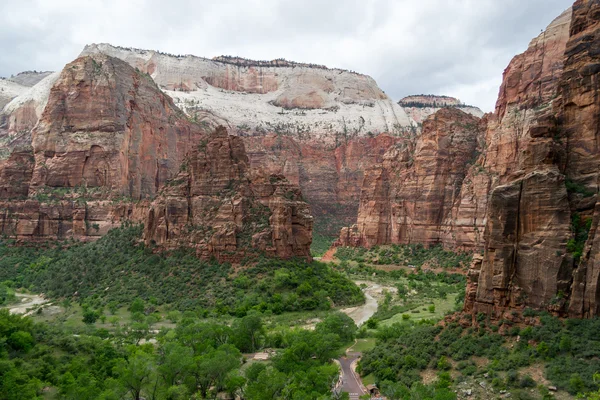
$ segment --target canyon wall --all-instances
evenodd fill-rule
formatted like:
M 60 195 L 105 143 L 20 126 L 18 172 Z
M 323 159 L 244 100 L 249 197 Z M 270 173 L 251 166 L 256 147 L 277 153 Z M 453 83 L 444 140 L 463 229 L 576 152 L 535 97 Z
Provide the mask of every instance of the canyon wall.
M 81 57 L 69 64 L 56 77 L 50 75 L 33 87 L 38 89 L 27 93 L 28 102 L 18 97 L 4 108 L 5 124 L 1 133 L 7 144 L 0 165 L 0 234 L 21 241 L 40 241 L 68 239 L 93 240 L 124 221 L 145 222 L 156 228 L 155 217 L 159 213 L 157 202 L 164 193 L 179 187 L 182 171 L 192 164 L 195 181 L 228 174 L 232 181 L 245 179 L 245 167 L 237 173 L 232 173 L 246 157 L 243 143 L 239 139 L 229 138 L 221 128 L 216 142 L 207 127 L 193 122 L 162 92 L 151 78 L 123 61 L 103 54 Z M 297 186 L 275 177 L 277 189 L 270 192 L 263 184 L 253 191 L 245 189 L 249 184 L 229 187 L 228 197 L 221 196 L 223 202 L 240 202 L 251 205 L 259 201 L 274 215 L 254 234 L 262 234 L 258 249 L 282 257 L 301 256 L 308 257 L 311 238 L 312 218 Z M 239 250 L 252 246 L 234 236 L 233 240 L 217 235 L 209 244 L 201 242 L 194 245 L 199 255 L 227 258 L 220 248 L 222 239 Z M 219 226 L 238 223 L 253 224 L 254 215 L 242 213 L 241 221 L 235 214 L 220 213 Z M 198 158 L 198 148 L 207 144 L 225 149 L 224 155 Z M 15 131 L 11 118 L 33 108 L 28 125 L 22 125 L 21 131 Z M 167 230 L 167 240 L 190 224 L 173 221 Z M 39 86 L 50 79 L 52 84 L 45 101 Z M 255 182 L 270 181 L 271 177 L 256 175 Z M 231 149 L 213 143 L 236 142 Z M 157 241 L 169 248 L 169 242 L 157 234 Z M 221 190 L 218 178 L 210 179 L 216 190 Z M 38 108 L 44 109 L 37 121 Z M 192 195 L 202 197 L 202 190 Z M 287 197 L 294 192 L 293 201 Z
M 222 126 L 192 151 L 181 173 L 165 187 L 151 205 L 146 224 L 145 237 L 147 241 L 169 248 L 184 246 L 197 248 L 199 253 L 206 257 L 213 255 L 222 260 L 237 261 L 255 251 L 273 256 L 288 257 L 296 256 L 310 258 L 310 246 L 312 239 L 312 217 L 307 203 L 303 201 L 299 188 L 280 175 L 251 175 L 243 141 L 238 137 L 229 136 Z
M 342 229 L 337 245 L 345 246 L 349 245 L 370 247 L 375 245 L 419 243 L 431 245 L 440 243 L 452 221 L 450 217 L 454 206 L 460 201 L 463 182 L 471 165 L 475 163 L 482 133 L 479 119 L 454 108 L 443 108 L 424 121 L 421 135 L 416 138 L 399 143 L 385 154 L 383 164 L 372 168 L 365 174 L 360 199 L 360 206 L 356 225 Z M 467 249 L 476 246 L 474 239 L 469 242 L 465 240 L 461 245 Z
M 531 307 L 573 317 L 590 317 L 598 315 L 597 223 L 598 174 L 600 166 L 600 155 L 597 144 L 599 110 L 597 82 L 600 62 L 598 47 L 600 35 L 600 1 L 575 1 L 573 8 L 554 22 L 554 26 L 532 42 L 528 50 L 514 59 L 505 73 L 504 81 L 492 123 L 488 129 L 488 138 L 492 139 L 488 156 L 495 163 L 498 183 L 490 193 L 485 238 L 485 254 L 472 266 L 465 310 L 473 313 L 484 312 L 499 318 L 508 316 L 512 311 Z
M 311 207 L 315 220 L 316 228 L 322 233 L 335 236 L 339 233 L 339 229 L 355 221 L 359 204 L 360 190 L 364 176 L 364 171 L 383 162 L 384 154 L 395 144 L 401 142 L 402 138 L 384 134 L 371 138 L 356 138 L 343 143 L 336 147 L 324 147 L 316 143 L 300 143 L 292 138 L 274 134 L 263 136 L 243 137 L 250 160 L 251 169 L 271 174 L 280 174 L 301 187 L 303 195 Z
M 549 25 L 547 29 L 531 42 L 527 50 L 513 59 L 505 71 L 495 112 L 473 121 L 444 108 L 423 121 L 423 133 L 387 152 L 383 166 L 371 169 L 365 175 L 356 225 L 342 229 L 338 245 L 369 246 L 394 243 L 441 244 L 449 248 L 484 250 L 482 256 L 477 255 L 470 270 L 465 310 L 474 314 L 484 312 L 499 318 L 509 318 L 513 312 L 529 307 L 575 317 L 590 317 L 600 314 L 598 283 L 599 278 L 597 229 L 600 219 L 598 197 L 600 157 L 597 141 L 599 123 L 598 76 L 600 72 L 600 2 L 596 0 L 580 0 Z M 429 100 L 416 98 L 415 102 Z
M 381 162 L 383 154 L 396 142 L 417 134 L 417 124 L 409 118 L 403 108 L 385 95 L 372 78 L 358 73 L 316 65 L 296 63 L 284 60 L 256 61 L 232 57 L 218 57 L 211 59 L 192 56 L 176 56 L 158 52 L 117 47 L 106 44 L 87 45 L 81 55 L 108 56 L 121 59 L 136 69 L 140 77 L 153 80 L 163 92 L 169 95 L 190 120 L 209 130 L 223 125 L 230 133 L 244 138 L 250 160 L 250 168 L 283 175 L 300 186 L 316 217 L 318 231 L 334 237 L 341 226 L 350 224 L 357 216 L 360 188 L 365 170 L 375 162 Z M 0 143 L 15 147 L 19 143 L 27 147 L 31 142 L 29 136 L 40 118 L 58 74 L 52 74 L 31 88 L 11 92 L 7 99 L 14 97 L 0 115 Z M 145 184 L 142 196 L 151 195 Z

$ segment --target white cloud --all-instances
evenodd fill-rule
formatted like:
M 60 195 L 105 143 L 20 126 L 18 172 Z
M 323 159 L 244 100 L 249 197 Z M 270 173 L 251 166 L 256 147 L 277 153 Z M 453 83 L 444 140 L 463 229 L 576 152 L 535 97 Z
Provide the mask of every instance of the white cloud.
M 493 109 L 503 70 L 514 55 L 524 50 L 531 39 L 554 18 L 571 4 L 571 0 L 279 0 L 126 0 L 5 0 L 0 3 L 0 36 L 1 40 L 0 75 L 10 75 L 26 69 L 57 70 L 77 56 L 85 44 L 104 42 L 131 47 L 154 49 L 177 54 L 192 54 L 209 57 L 225 54 L 261 59 L 283 58 L 350 69 L 373 76 L 386 93 L 395 99 L 414 93 L 449 94 L 489 111 Z

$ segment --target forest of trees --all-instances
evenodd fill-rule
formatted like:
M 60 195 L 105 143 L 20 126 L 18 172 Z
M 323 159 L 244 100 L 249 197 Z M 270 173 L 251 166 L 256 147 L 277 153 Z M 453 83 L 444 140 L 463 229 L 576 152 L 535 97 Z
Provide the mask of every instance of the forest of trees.
M 0 310 L 0 398 L 10 400 L 47 398 L 84 400 L 101 399 L 166 399 L 215 398 L 220 392 L 250 400 L 330 398 L 331 390 L 338 378 L 338 369 L 330 360 L 340 355 L 340 348 L 354 338 L 356 327 L 351 319 L 344 314 L 332 313 L 312 330 L 292 330 L 270 334 L 266 332 L 259 313 L 251 313 L 229 325 L 209 322 L 200 319 L 196 313 L 186 311 L 175 329 L 161 331 L 157 336 L 157 344 L 138 344 L 134 335 L 109 335 L 91 327 L 86 334 L 74 335 L 59 326 L 34 323 L 31 318 L 11 315 L 5 310 Z M 265 347 L 275 347 L 279 349 L 268 363 L 247 361 L 241 354 L 255 352 Z

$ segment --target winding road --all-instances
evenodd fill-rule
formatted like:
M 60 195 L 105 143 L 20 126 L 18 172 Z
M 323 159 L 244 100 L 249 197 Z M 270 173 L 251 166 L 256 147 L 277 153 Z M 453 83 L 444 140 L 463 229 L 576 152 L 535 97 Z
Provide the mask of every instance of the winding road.
M 366 300 L 364 305 L 358 307 L 348 308 L 340 311 L 345 313 L 353 319 L 357 326 L 361 326 L 376 313 L 378 306 L 378 300 L 384 296 L 384 291 L 396 292 L 398 290 L 393 287 L 385 287 L 370 281 L 354 281 L 358 285 L 367 285 L 363 290 Z M 360 358 L 363 353 L 347 351 L 345 356 L 338 359 L 341 369 L 341 384 L 336 390 L 349 393 L 351 400 L 357 400 L 362 395 L 367 393 L 358 374 L 354 371 L 356 363 Z
M 360 396 L 366 393 L 358 375 L 354 370 L 354 366 L 360 357 L 361 353 L 348 352 L 345 357 L 338 358 L 341 368 L 341 386 L 337 389 L 340 391 L 349 393 L 350 400 L 358 400 Z

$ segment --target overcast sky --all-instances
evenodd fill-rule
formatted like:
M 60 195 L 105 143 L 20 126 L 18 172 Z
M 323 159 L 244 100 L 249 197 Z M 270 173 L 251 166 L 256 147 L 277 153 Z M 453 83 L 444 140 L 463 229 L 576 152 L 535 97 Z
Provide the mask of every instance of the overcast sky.
M 192 54 L 211 58 L 218 55 L 237 55 L 248 58 L 268 60 L 281 57 L 291 60 L 344 68 L 371 75 L 385 92 L 396 101 L 408 94 L 448 94 L 490 112 L 494 107 L 503 70 L 514 55 L 525 50 L 530 40 L 571 4 L 571 0 L 224 0 L 0 0 L 0 76 L 9 76 L 24 70 L 58 70 L 78 56 L 85 44 L 106 42 L 116 45 L 158 50 L 176 54 Z

